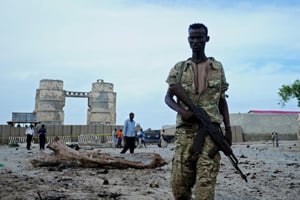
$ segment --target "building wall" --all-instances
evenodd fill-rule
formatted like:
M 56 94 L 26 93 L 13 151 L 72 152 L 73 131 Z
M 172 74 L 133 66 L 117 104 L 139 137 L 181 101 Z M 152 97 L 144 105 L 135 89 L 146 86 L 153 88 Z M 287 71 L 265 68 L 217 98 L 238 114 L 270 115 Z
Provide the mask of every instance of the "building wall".
M 73 142 L 77 142 L 79 136 L 96 135 L 102 137 L 102 141 L 103 143 L 107 142 L 105 141 L 107 137 L 105 136 L 111 136 L 112 132 L 114 128 L 121 129 L 123 129 L 123 126 L 117 125 L 48 125 L 47 127 L 46 125 L 47 134 L 46 132 L 46 137 L 66 137 L 64 136 L 70 137 Z M 11 137 L 22 137 L 26 138 L 25 132 L 26 128 L 24 127 L 13 127 L 9 125 L 0 125 L 0 144 L 8 144 L 10 136 Z M 38 126 L 34 128 L 35 132 L 36 135 L 40 127 L 40 124 Z
M 271 140 L 271 132 L 278 132 L 280 140 L 300 140 L 300 114 L 253 114 L 246 113 L 240 114 L 230 114 L 230 118 L 232 130 L 232 136 L 233 142 L 254 141 L 266 141 Z M 161 127 L 161 134 L 174 135 L 175 131 L 175 125 L 166 125 Z
M 243 142 L 244 140 L 244 138 L 241 127 L 239 126 L 233 126 L 231 127 L 232 133 L 232 142 L 234 143 Z M 176 126 L 174 125 L 165 125 L 164 127 L 163 125 L 160 131 L 161 135 L 172 136 L 174 137 L 175 136 Z M 223 131 L 224 133 L 224 127 L 222 127 Z
M 297 119 L 297 114 L 254 114 L 244 113 L 242 114 L 230 114 L 231 126 L 239 126 L 242 128 L 242 132 L 246 141 L 261 140 L 269 140 L 272 132 L 278 132 L 280 139 L 289 140 L 297 139 L 297 135 L 299 132 L 299 125 Z
M 254 141 L 271 140 L 271 133 L 274 131 L 278 132 L 280 140 L 300 140 L 300 114 L 296 115 L 289 115 L 255 114 L 250 114 L 230 114 L 230 118 L 232 127 L 233 137 L 233 142 Z M 122 126 L 106 125 L 72 125 L 66 126 L 60 125 L 62 126 L 47 126 L 48 136 L 70 136 L 76 139 L 77 136 L 81 134 L 110 134 L 114 128 L 122 128 Z M 0 125 L 0 144 L 7 144 L 9 136 L 21 137 L 25 137 L 25 127 L 12 127 L 8 125 Z M 168 126 L 163 126 L 162 129 L 165 128 L 166 134 L 173 134 L 175 131 L 175 126 L 172 125 Z M 37 128 L 34 129 L 37 131 Z

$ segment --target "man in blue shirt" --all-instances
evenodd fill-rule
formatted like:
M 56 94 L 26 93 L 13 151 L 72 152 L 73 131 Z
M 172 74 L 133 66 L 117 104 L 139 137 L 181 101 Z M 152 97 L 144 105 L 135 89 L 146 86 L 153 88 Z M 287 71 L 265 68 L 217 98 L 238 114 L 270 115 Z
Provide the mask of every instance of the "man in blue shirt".
M 123 131 L 123 135 L 125 139 L 125 145 L 121 153 L 122 154 L 126 153 L 127 150 L 130 149 L 130 153 L 134 153 L 135 144 L 136 132 L 135 121 L 133 120 L 134 116 L 134 113 L 131 112 L 129 115 L 129 119 L 125 120 Z

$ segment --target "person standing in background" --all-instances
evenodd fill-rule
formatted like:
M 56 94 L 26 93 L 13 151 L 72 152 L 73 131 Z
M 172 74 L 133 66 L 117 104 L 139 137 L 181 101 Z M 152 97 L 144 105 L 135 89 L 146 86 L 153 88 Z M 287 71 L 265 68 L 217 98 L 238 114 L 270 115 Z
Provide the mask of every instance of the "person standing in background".
M 112 148 L 115 148 L 116 146 L 117 134 L 116 136 L 117 132 L 117 130 L 115 127 L 112 132 Z
M 279 136 L 277 132 L 275 132 L 275 137 L 276 147 L 279 147 Z
M 134 113 L 130 112 L 132 113 L 129 113 L 129 119 L 125 120 L 123 131 L 123 135 L 125 139 L 125 145 L 123 149 L 120 153 L 123 154 L 125 154 L 128 149 L 130 150 L 130 153 L 134 153 L 135 144 L 136 134 L 136 130 L 134 118 Z
M 271 134 L 271 138 L 273 146 L 274 148 L 275 146 L 275 135 L 273 131 Z
M 40 150 L 44 150 L 45 149 L 46 137 L 46 129 L 44 124 L 43 123 L 41 127 L 38 131 L 39 137 Z
M 117 132 L 117 148 L 122 148 L 122 137 L 123 139 L 122 129 L 118 129 L 120 130 Z
M 32 139 L 34 135 L 34 131 L 33 126 L 31 123 L 29 127 L 28 126 L 25 132 L 26 136 L 27 146 L 27 150 L 32 150 L 30 149 L 31 145 Z
M 140 134 L 138 135 L 139 139 L 139 143 L 138 147 L 141 148 L 143 145 L 144 147 L 145 148 L 146 148 L 145 135 L 144 131 L 142 130 L 144 129 L 140 129 Z

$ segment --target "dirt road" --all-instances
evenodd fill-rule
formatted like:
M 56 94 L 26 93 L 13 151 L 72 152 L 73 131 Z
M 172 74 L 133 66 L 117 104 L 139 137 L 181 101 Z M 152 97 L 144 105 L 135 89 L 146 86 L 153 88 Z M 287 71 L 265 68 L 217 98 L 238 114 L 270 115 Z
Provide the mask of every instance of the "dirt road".
M 0 200 L 22 199 L 26 200 L 41 199 L 88 199 L 92 200 L 96 199 L 145 200 L 173 200 L 169 181 L 174 145 L 169 145 L 165 148 L 159 148 L 155 145 L 150 145 L 146 148 L 136 149 L 136 152 L 153 152 L 160 153 L 163 158 L 169 163 L 162 167 L 154 169 L 128 169 L 124 170 L 110 169 L 111 170 L 99 169 L 65 168 L 64 166 L 54 167 L 35 168 L 31 165 L 30 160 L 38 157 L 39 153 L 37 145 L 29 152 L 23 144 L 19 147 L 10 148 L 7 146 L 0 146 Z M 222 156 L 221 169 L 217 183 L 215 200 L 258 200 L 281 199 L 294 200 L 298 199 L 300 192 L 300 141 L 281 141 L 279 148 L 273 147 L 270 142 L 250 143 L 237 144 L 233 145 L 233 149 L 240 162 L 240 167 L 244 173 L 248 175 L 248 183 L 245 183 L 234 170 L 227 158 Z M 96 151 L 118 153 L 120 149 L 105 148 L 101 149 L 93 149 L 90 151 Z M 51 153 L 51 150 L 46 148 L 45 153 Z

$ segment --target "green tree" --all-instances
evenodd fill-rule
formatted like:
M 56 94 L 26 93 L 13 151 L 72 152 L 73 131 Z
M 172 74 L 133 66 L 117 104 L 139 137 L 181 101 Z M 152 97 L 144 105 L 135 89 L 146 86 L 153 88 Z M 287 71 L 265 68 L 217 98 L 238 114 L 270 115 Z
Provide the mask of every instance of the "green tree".
M 296 98 L 298 102 L 298 107 L 300 107 L 300 80 L 298 79 L 291 85 L 282 85 L 279 89 L 278 95 L 281 97 L 279 104 L 281 104 L 283 106 L 291 99 Z

